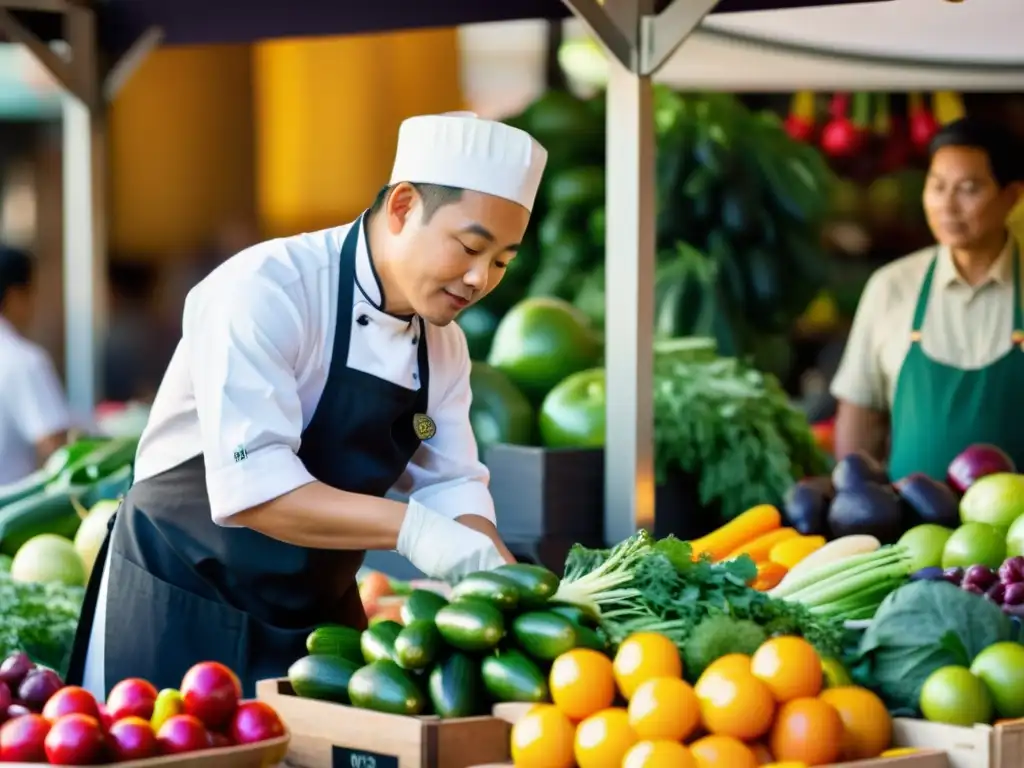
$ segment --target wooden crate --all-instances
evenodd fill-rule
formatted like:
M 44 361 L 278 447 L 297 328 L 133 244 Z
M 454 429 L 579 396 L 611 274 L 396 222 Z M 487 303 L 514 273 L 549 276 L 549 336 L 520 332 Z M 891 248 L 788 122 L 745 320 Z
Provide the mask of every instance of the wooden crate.
M 281 737 L 256 744 L 222 748 L 184 754 L 117 763 L 118 768 L 271 768 L 280 764 L 287 752 L 290 736 L 287 734 Z M 4 768 L 38 768 L 39 764 L 17 763 L 3 763 Z M 72 768 L 63 766 L 51 766 L 51 768 Z
M 257 697 L 271 705 L 289 728 L 291 740 L 285 763 L 290 768 L 468 768 L 473 765 L 509 759 L 510 726 L 506 721 L 490 716 L 444 720 L 436 717 L 405 717 L 369 711 L 336 704 L 296 697 L 286 678 L 261 681 L 257 684 Z
M 894 742 L 901 746 L 925 747 L 943 750 L 948 754 L 950 768 L 1024 768 L 1024 720 L 995 726 L 977 725 L 970 727 L 962 727 L 914 719 L 898 718 L 894 720 Z

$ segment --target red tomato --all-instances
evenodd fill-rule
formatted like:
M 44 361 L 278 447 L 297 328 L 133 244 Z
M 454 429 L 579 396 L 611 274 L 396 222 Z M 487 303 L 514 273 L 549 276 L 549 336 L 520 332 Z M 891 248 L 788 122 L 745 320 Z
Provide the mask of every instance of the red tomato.
M 187 671 L 182 681 L 180 690 L 183 701 L 185 713 L 196 717 L 210 730 L 220 730 L 228 724 L 235 713 L 241 696 L 241 687 L 238 677 L 225 665 L 215 662 L 204 662 L 195 665 Z

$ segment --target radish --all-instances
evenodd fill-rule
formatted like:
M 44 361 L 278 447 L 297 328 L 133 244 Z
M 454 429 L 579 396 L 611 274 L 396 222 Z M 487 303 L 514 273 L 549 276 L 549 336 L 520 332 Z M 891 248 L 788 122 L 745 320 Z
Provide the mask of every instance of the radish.
M 821 147 L 826 154 L 835 158 L 845 158 L 855 155 L 860 149 L 863 137 L 860 129 L 848 118 L 847 113 L 849 106 L 849 95 L 837 92 L 833 97 L 830 109 L 832 118 L 823 128 L 821 136 Z
M 938 123 L 934 116 L 925 104 L 923 94 L 917 92 L 913 92 L 908 95 L 908 119 L 910 140 L 914 148 L 920 152 L 926 152 L 931 141 L 938 129 Z

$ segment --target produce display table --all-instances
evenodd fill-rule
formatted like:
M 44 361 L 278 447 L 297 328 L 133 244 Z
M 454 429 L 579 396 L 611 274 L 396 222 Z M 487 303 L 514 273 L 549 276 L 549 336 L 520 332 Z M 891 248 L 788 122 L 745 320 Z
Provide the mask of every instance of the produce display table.
M 950 768 L 1018 768 L 1024 765 L 1024 720 L 991 726 L 978 724 L 972 727 L 960 727 L 911 719 L 897 718 L 893 723 L 895 741 L 901 745 L 939 749 L 947 754 Z

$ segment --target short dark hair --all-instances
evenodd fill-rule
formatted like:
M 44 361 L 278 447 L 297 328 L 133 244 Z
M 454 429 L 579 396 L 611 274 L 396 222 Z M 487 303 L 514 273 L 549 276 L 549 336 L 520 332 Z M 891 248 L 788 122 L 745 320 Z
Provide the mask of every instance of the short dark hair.
M 0 309 L 2 309 L 8 290 L 19 287 L 25 287 L 30 284 L 33 274 L 33 266 L 32 259 L 29 254 L 19 249 L 0 245 Z
M 966 147 L 982 150 L 988 157 L 993 175 L 997 183 L 1001 186 L 1024 180 L 1024 148 L 1012 132 L 1001 124 L 974 118 L 965 117 L 942 126 L 932 139 L 929 149 L 929 154 L 932 159 L 940 149 L 952 146 Z
M 463 192 L 461 188 L 429 183 L 416 183 L 408 182 L 420 195 L 423 205 L 423 222 L 428 223 L 437 211 L 443 206 L 457 202 L 462 198 Z M 384 206 L 391 192 L 398 184 L 385 186 L 379 193 L 370 208 L 370 215 L 378 213 Z

